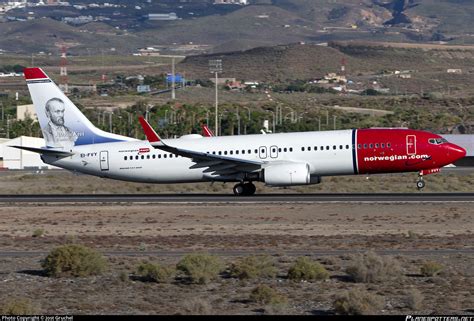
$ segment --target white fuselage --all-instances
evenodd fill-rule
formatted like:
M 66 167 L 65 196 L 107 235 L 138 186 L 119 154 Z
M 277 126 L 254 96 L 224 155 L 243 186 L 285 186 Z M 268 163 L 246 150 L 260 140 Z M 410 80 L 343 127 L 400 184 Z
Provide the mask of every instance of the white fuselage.
M 202 138 L 198 135 L 191 135 L 176 139 L 164 140 L 168 144 L 179 148 L 241 159 L 262 161 L 270 165 L 282 161 L 302 163 L 308 164 L 312 175 L 322 176 L 354 174 L 352 130 L 342 130 L 340 131 L 283 133 L 278 134 L 211 137 Z M 192 159 L 172 154 L 152 147 L 148 141 L 140 141 L 118 142 L 75 146 L 73 150 L 74 156 L 60 158 L 41 156 L 45 162 L 59 167 L 92 175 L 128 181 L 158 183 L 197 182 L 203 181 L 222 180 L 207 172 L 205 168 L 190 168 L 196 164 Z

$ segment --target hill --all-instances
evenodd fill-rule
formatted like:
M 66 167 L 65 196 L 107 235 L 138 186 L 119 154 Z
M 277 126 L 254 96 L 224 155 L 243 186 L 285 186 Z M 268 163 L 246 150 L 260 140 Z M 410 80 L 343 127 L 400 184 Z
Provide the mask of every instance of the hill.
M 442 41 L 457 44 L 474 43 L 474 22 L 471 18 L 474 14 L 474 2 L 466 0 L 351 0 L 344 1 L 312 0 L 253 0 L 249 6 L 214 6 L 209 2 L 179 2 L 167 1 L 166 5 L 144 4 L 138 1 L 131 1 L 123 8 L 108 10 L 71 11 L 71 15 L 88 14 L 107 17 L 104 22 L 94 22 L 80 26 L 71 26 L 57 20 L 62 17 L 59 13 L 48 19 L 40 19 L 47 11 L 38 9 L 35 20 L 0 23 L 0 47 L 6 51 L 28 53 L 41 51 L 54 52 L 57 41 L 69 42 L 71 54 L 97 53 L 114 47 L 117 53 L 130 53 L 141 47 L 154 46 L 177 46 L 190 43 L 210 46 L 208 52 L 213 53 L 246 50 L 251 48 L 300 42 L 317 43 L 335 40 L 352 40 L 406 42 L 419 42 Z M 177 11 L 181 19 L 170 21 L 151 21 L 144 18 L 148 12 L 163 12 Z M 15 10 L 10 14 L 25 17 L 33 7 L 23 10 Z M 141 11 L 134 10 L 134 4 L 142 6 Z M 66 13 L 66 9 L 57 12 Z

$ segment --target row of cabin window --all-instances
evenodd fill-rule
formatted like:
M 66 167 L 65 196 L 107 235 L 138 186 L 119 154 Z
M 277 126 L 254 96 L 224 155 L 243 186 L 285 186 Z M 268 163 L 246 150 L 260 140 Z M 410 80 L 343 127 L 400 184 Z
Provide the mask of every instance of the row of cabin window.
M 171 154 L 166 154 L 160 155 L 162 154 L 155 155 L 157 154 L 151 154 L 153 155 L 147 154 L 149 155 L 142 155 L 128 156 L 124 156 L 124 160 L 131 160 L 136 159 L 134 160 L 142 159 L 142 160 L 146 158 L 147 159 L 157 159 L 155 158 L 161 159 L 162 157 L 165 158 L 173 158 L 173 157 L 177 158 L 178 156 L 179 155 Z
M 389 143 L 378 143 L 372 144 L 373 143 L 369 144 L 358 144 L 358 149 L 365 149 L 369 148 L 371 149 L 375 147 L 376 148 L 390 148 L 391 146 L 391 144 Z
M 244 150 L 238 151 L 240 150 L 220 151 L 213 151 L 212 154 L 215 155 L 229 155 L 227 154 L 234 155 L 235 152 L 235 155 L 243 154 L 241 155 L 247 154 L 251 154 L 253 150 L 249 149 L 248 150 Z M 293 148 L 291 147 L 289 148 L 278 148 L 278 151 L 281 152 L 293 152 Z M 253 153 L 258 154 L 258 149 L 255 149 Z M 276 150 L 277 149 L 273 148 L 273 152 L 276 152 Z M 262 149 L 262 153 L 266 152 L 264 151 L 266 150 Z M 211 154 L 211 152 L 207 152 L 207 154 Z
M 328 146 L 320 146 L 320 151 L 326 150 L 330 150 L 331 146 L 326 145 Z M 312 149 L 312 147 L 310 146 L 306 148 L 305 147 L 301 147 L 301 151 L 306 151 L 304 150 L 311 151 Z M 332 148 L 333 150 L 337 150 L 337 145 L 333 145 Z M 342 150 L 344 149 L 344 145 L 339 145 L 339 149 Z M 313 150 L 316 151 L 318 151 L 318 146 L 314 146 Z M 349 145 L 345 145 L 345 149 L 350 149 L 350 147 Z

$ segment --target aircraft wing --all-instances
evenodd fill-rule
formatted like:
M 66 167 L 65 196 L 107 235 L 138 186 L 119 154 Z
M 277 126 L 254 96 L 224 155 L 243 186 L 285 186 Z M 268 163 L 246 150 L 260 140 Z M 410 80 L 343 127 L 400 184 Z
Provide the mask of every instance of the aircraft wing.
M 162 140 L 160 138 L 149 124 L 142 116 L 139 119 L 148 140 L 153 147 L 165 151 L 184 157 L 190 158 L 190 159 L 197 164 L 191 166 L 190 168 L 208 168 L 203 171 L 215 175 L 229 175 L 241 172 L 250 172 L 261 169 L 266 162 L 260 161 L 253 161 L 219 155 L 212 154 L 175 147 L 168 145 Z

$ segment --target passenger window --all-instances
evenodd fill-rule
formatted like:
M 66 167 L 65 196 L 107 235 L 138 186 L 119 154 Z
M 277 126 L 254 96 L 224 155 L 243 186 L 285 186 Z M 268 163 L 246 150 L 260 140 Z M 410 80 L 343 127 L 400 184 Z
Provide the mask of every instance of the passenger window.
M 277 150 L 280 152 L 282 152 L 282 149 L 280 148 Z
M 227 151 L 224 151 L 224 155 L 227 155 Z
M 164 154 L 163 157 L 166 158 L 167 158 L 167 154 Z
M 336 145 L 333 145 L 333 150 L 336 150 L 337 146 L 336 148 Z
M 385 148 L 385 144 L 383 142 L 381 145 L 381 148 Z
M 158 158 L 161 159 L 161 154 L 160 155 L 159 153 Z
M 141 159 L 143 160 L 144 159 L 144 155 L 141 155 Z
M 248 153 L 249 154 L 251 154 L 251 150 L 249 148 Z
M 126 161 L 127 160 L 127 156 L 124 156 L 124 160 Z
M 387 143 L 387 148 L 390 148 L 391 146 L 391 144 L 389 143 Z
M 239 150 L 236 150 L 236 154 L 238 155 L 239 154 Z
M 231 149 L 230 154 L 231 155 L 233 155 L 233 151 Z
M 222 155 L 222 152 L 220 151 L 218 151 L 218 155 Z
M 146 158 L 149 159 L 150 159 L 150 155 L 147 155 Z
M 245 154 L 245 150 L 242 150 L 242 154 Z
M 293 148 L 291 146 L 289 149 L 290 152 L 293 152 Z
M 331 148 L 328 146 L 326 146 L 326 150 L 329 150 Z
M 368 146 L 372 149 L 373 148 L 373 144 L 371 144 Z
M 303 147 L 300 148 L 302 149 L 300 150 L 305 151 L 305 148 Z
M 339 148 L 340 149 L 342 150 L 343 149 L 343 145 L 340 145 Z
M 217 153 L 214 151 L 211 153 L 214 155 Z
M 361 144 L 358 144 L 358 149 L 361 149 Z
M 255 154 L 258 154 L 258 150 L 256 148 L 255 150 Z
M 136 154 L 135 159 L 138 160 L 139 158 L 138 154 L 137 156 Z
M 346 149 L 349 149 L 349 145 L 346 145 Z
M 364 149 L 367 149 L 368 145 L 367 147 L 367 144 L 362 145 L 364 146 Z
M 324 146 L 321 146 L 320 150 L 321 148 L 322 152 L 324 150 Z
M 318 149 L 318 147 L 316 146 L 314 146 L 314 151 L 317 151 Z
M 272 152 L 275 153 L 276 153 L 276 148 L 272 148 Z
M 308 147 L 308 151 L 311 151 L 311 147 Z
M 284 148 L 283 151 L 286 152 L 287 152 L 287 148 Z
M 155 153 L 154 155 L 153 153 L 152 158 L 155 159 L 156 157 Z
M 379 148 L 379 144 L 377 142 L 375 145 L 376 148 Z

